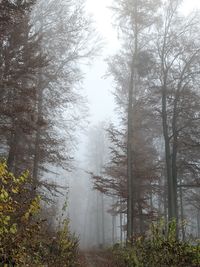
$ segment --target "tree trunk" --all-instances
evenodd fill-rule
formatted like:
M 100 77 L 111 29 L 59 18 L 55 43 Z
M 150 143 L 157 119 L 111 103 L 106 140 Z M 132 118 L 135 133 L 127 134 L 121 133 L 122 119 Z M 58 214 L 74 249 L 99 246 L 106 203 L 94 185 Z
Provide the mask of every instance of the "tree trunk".
M 137 6 L 137 0 L 133 2 L 135 6 L 134 13 L 134 27 L 135 25 L 134 32 L 135 36 L 134 45 L 134 53 L 131 64 L 131 71 L 129 89 L 128 116 L 128 136 L 127 145 L 128 173 L 128 184 L 127 182 L 128 189 L 128 193 L 127 216 L 127 238 L 129 241 L 133 237 L 136 226 L 135 225 L 135 212 L 136 202 L 137 200 L 135 195 L 136 189 L 136 179 L 135 175 L 133 171 L 134 159 L 134 132 L 133 128 L 134 124 L 133 109 L 135 105 L 137 86 L 138 75 L 137 70 L 138 45 L 138 20 L 137 15 L 138 17 L 137 11 L 138 13 Z
M 122 222 L 123 221 L 122 217 L 122 213 L 120 211 L 120 242 L 122 245 L 123 241 L 123 235 Z
M 19 134 L 17 129 L 15 129 L 15 131 L 11 136 L 10 147 L 7 159 L 7 166 L 9 171 L 14 172 L 14 168 L 16 155 L 17 151 L 17 146 L 19 139 Z
M 173 193 L 174 211 L 174 218 L 176 219 L 177 225 L 178 223 L 178 209 L 177 184 L 177 157 L 178 145 L 178 141 L 177 122 L 177 108 L 179 96 L 179 87 L 175 96 L 173 112 L 172 129 L 173 138 L 172 155 L 172 170 L 173 188 Z M 178 226 L 177 229 L 178 231 Z M 177 233 L 178 235 L 178 232 Z
M 112 244 L 114 245 L 116 241 L 116 217 L 113 213 L 112 218 Z
M 200 237 L 200 210 L 198 210 L 197 213 L 197 233 L 199 239 Z
M 33 171 L 33 190 L 35 191 L 39 177 L 38 176 L 39 171 L 40 155 L 40 147 L 41 131 L 41 127 L 42 126 L 38 125 L 36 131 L 35 145 L 34 150 L 34 154 Z M 43 97 L 43 90 L 42 88 L 39 88 L 38 101 L 38 118 L 38 122 L 41 122 L 42 120 L 42 115 Z M 41 76 L 40 78 L 39 87 L 42 87 L 41 86 Z
M 104 248 L 105 242 L 105 217 L 104 202 L 104 196 L 101 192 L 101 211 L 102 215 L 101 213 L 102 219 L 102 244 Z
M 127 239 L 130 240 L 132 236 L 133 232 L 133 220 L 132 220 L 134 215 L 133 212 L 133 207 L 132 209 L 133 202 L 132 198 L 133 198 L 132 192 L 133 184 L 133 166 L 132 153 L 133 149 L 132 144 L 132 137 L 133 127 L 132 122 L 133 124 L 133 117 L 132 119 L 133 113 L 133 66 L 134 62 L 132 62 L 131 71 L 130 83 L 129 92 L 128 114 L 128 131 L 127 150 L 127 176 L 128 180 L 127 183 L 128 191 L 127 189 L 128 194 L 127 205 Z
M 183 195 L 182 186 L 179 187 L 180 200 L 180 204 L 181 220 L 181 226 L 182 236 L 182 240 L 185 241 L 185 234 L 184 219 L 184 215 L 183 200 Z
M 172 176 L 171 161 L 171 157 L 170 144 L 168 131 L 167 112 L 166 107 L 167 103 L 166 96 L 166 86 L 164 85 L 162 89 L 162 117 L 163 131 L 165 146 L 165 158 L 166 168 L 167 180 L 168 198 L 168 214 L 169 220 L 172 220 L 174 218 L 173 213 L 173 205 L 172 201 L 173 197 L 173 192 L 172 188 L 173 188 Z

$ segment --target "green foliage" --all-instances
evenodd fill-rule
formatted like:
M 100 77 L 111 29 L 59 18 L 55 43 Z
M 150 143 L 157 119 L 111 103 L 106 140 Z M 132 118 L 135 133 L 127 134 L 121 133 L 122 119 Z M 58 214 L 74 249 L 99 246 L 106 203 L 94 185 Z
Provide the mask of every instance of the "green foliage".
M 140 237 L 135 240 L 133 245 L 128 245 L 124 247 L 119 246 L 114 248 L 114 254 L 117 261 L 115 266 L 126 267 L 189 267 L 196 267 L 200 266 L 200 244 L 192 245 L 186 242 L 181 242 L 176 239 L 176 226 L 175 222 L 170 223 L 168 229 L 168 233 L 164 234 L 163 222 L 152 225 L 149 236 L 147 237 Z
M 49 266 L 54 266 L 73 267 L 78 266 L 78 248 L 79 242 L 76 236 L 72 234 L 71 234 L 69 226 L 69 219 L 66 218 L 65 213 L 67 209 L 67 200 L 66 200 L 63 205 L 62 210 L 62 214 L 59 220 L 59 225 L 54 237 L 53 236 L 53 241 L 51 244 L 49 261 L 48 262 Z
M 50 229 L 47 221 L 42 219 L 42 209 L 40 196 L 31 192 L 31 180 L 27 171 L 18 177 L 16 177 L 11 173 L 8 170 L 5 162 L 0 162 L 0 267 L 6 266 L 4 262 L 9 262 L 9 264 L 15 263 L 15 266 L 33 266 L 37 267 L 48 266 L 76 267 L 78 248 L 78 241 L 76 237 L 70 234 L 69 225 L 69 220 L 62 217 L 58 229 L 54 228 Z
M 4 258 L 8 258 L 15 259 L 15 263 L 21 264 L 24 262 L 25 252 L 22 252 L 23 248 L 23 244 L 28 240 L 30 244 L 30 239 L 35 232 L 38 226 L 36 222 L 32 218 L 39 212 L 40 208 L 40 196 L 31 196 L 30 185 L 29 173 L 27 171 L 18 177 L 16 177 L 11 173 L 7 169 L 6 163 L 1 161 L 0 166 L 0 222 L 0 253 Z
M 72 267 L 76 266 L 77 262 L 78 248 L 78 240 L 75 236 L 70 234 L 69 227 L 69 220 L 65 219 L 64 219 L 55 239 L 54 248 L 55 258 L 52 264 L 56 262 L 57 266 Z

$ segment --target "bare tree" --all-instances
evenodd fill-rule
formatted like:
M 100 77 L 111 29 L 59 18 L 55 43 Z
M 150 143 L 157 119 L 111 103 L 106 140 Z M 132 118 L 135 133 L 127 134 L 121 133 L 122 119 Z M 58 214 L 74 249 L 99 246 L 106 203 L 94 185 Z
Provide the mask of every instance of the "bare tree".
M 168 216 L 170 221 L 174 219 L 178 220 L 178 198 L 177 194 L 178 178 L 181 162 L 183 163 L 183 151 L 181 152 L 183 145 L 187 143 L 188 135 L 188 131 L 193 132 L 195 136 L 198 132 L 197 123 L 199 120 L 199 94 L 196 85 L 199 79 L 200 55 L 199 44 L 199 20 L 197 14 L 193 14 L 188 17 L 181 17 L 178 12 L 180 1 L 168 1 L 164 8 L 161 26 L 158 29 L 156 43 L 155 57 L 157 61 L 155 72 L 157 72 L 155 82 L 155 88 L 159 90 L 161 96 L 160 100 L 161 108 L 160 114 L 162 119 L 163 133 L 165 145 L 165 157 L 167 177 L 168 199 Z M 192 140 L 193 133 L 189 136 Z
M 134 233 L 135 225 L 134 221 L 135 219 L 135 215 L 134 213 L 137 199 L 136 195 L 137 189 L 137 178 L 133 171 L 133 167 L 135 159 L 134 150 L 135 152 L 134 141 L 134 121 L 137 120 L 134 115 L 134 111 L 136 100 L 137 93 L 140 89 L 140 79 L 138 71 L 139 59 L 139 55 L 145 48 L 143 36 L 152 25 L 155 21 L 155 14 L 157 9 L 159 5 L 159 1 L 150 1 L 149 0 L 147 4 L 146 1 L 136 0 L 132 1 L 126 0 L 121 1 L 117 1 L 113 8 L 117 17 L 119 27 L 126 41 L 126 46 L 129 50 L 130 56 L 129 63 L 130 61 L 129 70 L 129 76 L 127 112 L 127 158 L 128 162 L 127 167 L 128 178 L 127 183 L 128 192 L 127 213 L 127 238 L 130 240 Z

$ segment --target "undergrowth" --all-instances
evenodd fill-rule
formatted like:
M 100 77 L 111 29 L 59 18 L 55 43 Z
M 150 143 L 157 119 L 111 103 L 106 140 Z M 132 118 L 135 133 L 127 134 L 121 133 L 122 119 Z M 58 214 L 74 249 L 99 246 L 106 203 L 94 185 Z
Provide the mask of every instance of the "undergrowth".
M 116 266 L 123 267 L 200 267 L 200 244 L 198 241 L 196 245 L 189 244 L 189 242 L 185 242 L 177 240 L 176 235 L 176 226 L 175 222 L 171 222 L 168 228 L 168 232 L 165 236 L 163 233 L 163 224 L 161 223 L 152 225 L 149 237 L 140 237 L 136 239 L 132 245 L 128 244 L 125 246 L 118 245 L 114 246 L 113 251 Z
M 0 162 L 0 267 L 11 266 L 21 266 L 40 267 L 50 266 L 59 267 L 74 267 L 77 265 L 78 243 L 78 239 L 70 233 L 69 226 L 69 220 L 64 217 L 60 218 L 60 222 L 58 226 L 50 227 L 48 221 L 44 219 L 42 207 L 42 201 L 40 195 L 32 192 L 32 182 L 28 172 L 25 172 L 17 178 L 11 173 L 8 170 L 5 162 Z

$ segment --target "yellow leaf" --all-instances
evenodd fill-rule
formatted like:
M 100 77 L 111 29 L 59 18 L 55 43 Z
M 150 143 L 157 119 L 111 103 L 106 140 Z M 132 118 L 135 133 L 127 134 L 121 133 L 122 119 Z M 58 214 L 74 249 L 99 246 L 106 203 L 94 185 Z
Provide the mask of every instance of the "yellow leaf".
M 13 224 L 10 229 L 10 233 L 12 234 L 16 234 L 17 232 L 17 224 Z
M 12 188 L 12 192 L 15 194 L 17 194 L 19 191 L 19 189 L 17 188 Z

